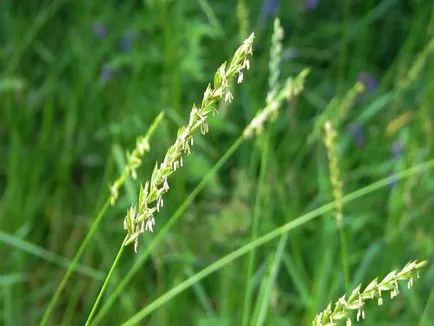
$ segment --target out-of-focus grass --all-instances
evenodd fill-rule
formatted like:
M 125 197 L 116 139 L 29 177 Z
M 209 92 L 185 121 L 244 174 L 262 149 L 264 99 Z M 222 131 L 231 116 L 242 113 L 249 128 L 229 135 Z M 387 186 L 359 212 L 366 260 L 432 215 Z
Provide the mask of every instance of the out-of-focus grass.
M 159 111 L 166 110 L 168 118 L 156 132 L 153 148 L 137 178 L 144 181 L 176 135 L 176 128 L 186 119 L 192 103 L 198 101 L 216 66 L 228 57 L 239 42 L 240 34 L 235 1 L 38 1 L 24 2 L 9 0 L 0 5 L 1 74 L 0 83 L 0 227 L 7 240 L 0 247 L 2 275 L 0 279 L 1 325 L 37 324 L 64 273 L 63 264 L 72 258 L 108 193 L 108 186 L 123 165 L 118 153 L 132 147 L 137 136 L 143 134 Z M 433 36 L 434 15 L 431 1 L 352 1 L 320 0 L 317 9 L 304 10 L 302 1 L 282 1 L 275 11 L 257 1 L 246 1 L 250 26 L 256 33 L 254 58 L 249 78 L 230 106 L 220 108 L 220 114 L 210 121 L 210 136 L 197 139 L 197 153 L 189 158 L 172 182 L 172 187 L 159 218 L 158 231 L 241 132 L 259 108 L 263 107 L 266 95 L 272 15 L 279 14 L 285 31 L 282 79 L 310 66 L 311 72 L 304 92 L 295 103 L 282 110 L 276 123 L 270 126 L 267 147 L 261 139 L 243 144 L 203 190 L 141 268 L 102 321 L 119 325 L 152 301 L 218 259 L 250 241 L 251 223 L 255 205 L 260 213 L 257 237 L 331 200 L 326 152 L 319 138 L 308 146 L 307 139 L 331 98 L 345 95 L 358 79 L 368 86 L 339 127 L 338 153 L 345 194 L 434 157 L 434 61 L 429 54 L 421 71 L 410 79 L 408 73 Z M 246 281 L 248 259 L 236 260 L 153 312 L 147 323 L 153 325 L 193 323 L 203 325 L 240 324 L 246 282 L 250 281 L 257 301 L 252 304 L 252 322 L 263 318 L 267 325 L 306 323 L 345 290 L 338 239 L 333 214 L 325 215 L 290 233 L 286 239 L 257 249 L 252 278 Z M 344 206 L 344 221 L 349 244 L 350 281 L 353 286 L 416 259 L 432 259 L 434 234 L 432 221 L 434 180 L 432 170 L 412 176 Z M 422 315 L 426 326 L 434 323 L 432 286 L 434 270 L 429 264 L 415 288 L 382 307 L 369 307 L 365 324 L 392 323 L 406 325 L 417 323 Z M 133 204 L 138 182 L 129 179 L 127 193 L 111 208 L 79 264 L 87 271 L 108 271 L 124 235 L 122 221 L 126 208 Z M 81 325 L 85 320 L 101 285 L 99 280 L 76 272 L 68 283 L 50 323 L 54 325 Z M 137 258 L 130 250 L 125 251 L 108 293 L 122 280 Z M 268 160 L 261 184 L 261 200 L 255 203 L 264 149 Z M 403 125 L 389 127 L 404 115 L 411 116 Z M 144 249 L 154 235 L 149 234 L 142 239 Z

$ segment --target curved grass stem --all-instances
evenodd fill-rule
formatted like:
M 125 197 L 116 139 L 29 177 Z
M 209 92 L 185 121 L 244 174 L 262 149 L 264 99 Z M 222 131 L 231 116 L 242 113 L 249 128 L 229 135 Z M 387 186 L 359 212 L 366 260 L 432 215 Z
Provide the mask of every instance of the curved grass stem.
M 251 241 L 255 240 L 258 236 L 259 230 L 259 221 L 261 213 L 261 205 L 264 191 L 265 175 L 266 177 L 268 154 L 268 132 L 264 132 L 262 139 L 264 141 L 261 158 L 260 172 L 253 215 L 253 219 L 251 231 Z M 251 306 L 252 302 L 252 294 L 253 290 L 251 281 L 255 263 L 256 252 L 253 250 L 249 253 L 248 261 L 246 283 L 246 287 L 244 299 L 242 325 L 247 326 L 249 321 L 250 311 Z
M 137 324 L 152 312 L 166 303 L 182 292 L 209 275 L 213 273 L 258 247 L 263 245 L 292 230 L 299 227 L 320 216 L 336 208 L 336 203 L 332 202 L 318 208 L 267 233 L 253 241 L 234 251 L 218 260 L 176 286 L 162 295 L 142 309 L 123 324 L 125 326 Z M 367 186 L 350 193 L 342 198 L 343 203 L 348 203 L 383 188 L 388 186 L 392 180 L 401 180 L 420 172 L 425 171 L 434 167 L 434 160 L 430 160 L 401 172 L 395 175 L 380 180 Z
M 126 236 L 123 241 L 117 254 L 107 275 L 99 293 L 94 303 L 90 313 L 85 324 L 86 326 L 90 325 L 90 323 L 95 314 L 99 304 L 111 278 L 116 267 L 121 257 L 124 250 L 126 241 L 127 241 L 128 237 Z
M 67 271 L 61 281 L 49 303 L 47 308 L 44 313 L 40 325 L 47 325 L 49 319 L 60 297 L 60 295 L 71 275 L 77 266 L 78 262 L 82 255 L 89 242 L 93 236 L 99 224 L 106 212 L 110 206 L 110 200 L 108 198 L 98 213 L 96 218 L 93 222 L 91 227 L 85 238 L 81 244 L 74 258 L 68 268 Z
M 64 288 L 72 273 L 77 267 L 78 262 L 93 236 L 108 208 L 115 203 L 119 194 L 119 189 L 124 183 L 129 174 L 135 174 L 135 169 L 138 168 L 141 163 L 141 157 L 145 152 L 149 151 L 149 142 L 157 127 L 163 118 L 165 113 L 161 112 L 154 120 L 147 132 L 145 136 L 138 139 L 136 148 L 130 156 L 129 154 L 129 161 L 119 177 L 111 188 L 111 194 L 99 211 L 83 241 L 80 246 L 67 270 L 49 303 L 40 323 L 41 326 L 47 324 L 50 316 L 53 311 L 62 291 Z
M 178 208 L 161 230 L 151 241 L 149 245 L 140 254 L 140 255 L 132 267 L 110 295 L 95 318 L 93 322 L 94 325 L 100 323 L 102 319 L 109 310 L 117 298 L 128 284 L 133 277 L 145 262 L 151 253 L 175 224 L 193 201 L 215 175 L 218 171 L 240 146 L 243 142 L 245 138 L 241 135 L 231 146 L 201 181 Z

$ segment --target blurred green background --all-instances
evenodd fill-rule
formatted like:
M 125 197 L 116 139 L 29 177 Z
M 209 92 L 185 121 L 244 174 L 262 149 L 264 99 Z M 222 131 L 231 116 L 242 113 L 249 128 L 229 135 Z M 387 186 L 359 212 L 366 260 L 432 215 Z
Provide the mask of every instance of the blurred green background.
M 184 167 L 172 176 L 165 205 L 157 217 L 156 233 L 240 134 L 258 110 L 264 107 L 267 90 L 269 52 L 274 17 L 280 17 L 284 30 L 282 80 L 310 66 L 311 71 L 303 92 L 295 102 L 284 104 L 276 121 L 267 125 L 267 134 L 243 143 L 218 172 L 157 247 L 102 320 L 103 325 L 117 325 L 131 317 L 145 305 L 211 263 L 251 240 L 252 216 L 259 211 L 259 234 L 265 233 L 332 200 L 326 151 L 320 136 L 307 146 L 307 141 L 326 106 L 334 96 L 342 97 L 360 80 L 366 87 L 337 128 L 338 154 L 345 194 L 433 158 L 434 150 L 434 59 L 427 46 L 434 35 L 434 5 L 432 0 L 264 0 L 182 0 L 112 1 L 92 0 L 7 0 L 0 2 L 0 222 L 1 260 L 0 325 L 36 325 L 109 192 L 109 186 L 125 165 L 124 151 L 134 148 L 136 136 L 143 135 L 159 112 L 164 111 L 166 117 L 151 140 L 151 153 L 146 156 L 137 181 L 128 179 L 118 203 L 108 211 L 80 262 L 82 268 L 72 274 L 49 321 L 50 325 L 83 325 L 125 234 L 121 224 L 127 208 L 136 201 L 139 183 L 147 180 L 154 166 L 175 139 L 177 128 L 187 121 L 192 104 L 200 102 L 205 89 L 219 65 L 231 56 L 244 37 L 255 31 L 254 55 L 243 84 L 234 88 L 234 102 L 219 107 L 219 115 L 210 118 L 210 134 L 196 138 L 194 153 L 185 160 Z M 433 259 L 434 172 L 427 171 L 402 180 L 344 206 L 345 229 L 347 233 L 351 287 L 383 275 L 413 259 Z M 334 216 L 332 212 L 289 232 L 279 257 L 277 273 L 267 305 L 266 325 L 304 325 L 346 291 Z M 274 258 L 278 240 L 257 249 L 253 276 L 246 280 L 248 260 L 245 256 L 201 281 L 152 313 L 143 321 L 143 325 L 241 325 L 246 281 L 251 282 L 256 299 Z M 429 263 L 410 292 L 403 287 L 402 295 L 378 308 L 374 302 L 367 306 L 365 325 L 434 325 L 434 268 Z M 111 293 L 155 234 L 143 235 L 137 256 L 129 247 L 124 253 L 106 292 Z M 251 324 L 255 324 L 253 300 Z

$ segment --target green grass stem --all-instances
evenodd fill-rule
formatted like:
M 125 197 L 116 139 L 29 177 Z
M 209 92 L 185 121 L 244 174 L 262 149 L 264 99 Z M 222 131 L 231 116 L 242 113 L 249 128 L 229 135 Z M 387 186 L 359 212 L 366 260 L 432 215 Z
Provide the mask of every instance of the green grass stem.
M 290 231 L 297 228 L 322 215 L 336 208 L 336 202 L 331 202 L 297 218 L 283 225 L 230 253 L 200 271 L 191 277 L 182 282 L 153 301 L 142 309 L 136 314 L 122 324 L 123 326 L 136 325 L 153 311 L 165 304 L 179 294 L 204 278 L 260 246 L 261 246 Z M 434 167 L 434 159 L 398 173 L 394 176 L 385 178 L 357 190 L 343 197 L 342 200 L 344 203 L 348 203 L 389 185 L 392 180 L 400 180 L 409 177 L 416 173 L 430 169 Z

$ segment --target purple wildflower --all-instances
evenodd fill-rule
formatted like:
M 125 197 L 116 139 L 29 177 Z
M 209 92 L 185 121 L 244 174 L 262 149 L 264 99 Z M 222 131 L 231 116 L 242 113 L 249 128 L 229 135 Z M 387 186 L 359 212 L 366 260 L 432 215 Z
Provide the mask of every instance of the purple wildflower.
M 352 135 L 355 142 L 358 147 L 362 147 L 364 145 L 365 141 L 364 130 L 362 125 L 358 123 L 352 123 L 349 128 L 350 130 L 351 135 Z
M 377 87 L 377 81 L 375 77 L 371 74 L 366 72 L 361 72 L 358 77 L 358 81 L 362 83 L 365 87 L 367 92 L 374 92 Z
M 318 7 L 319 1 L 320 0 L 304 0 L 304 9 L 308 11 L 310 10 L 310 11 L 314 10 Z
M 105 84 L 111 81 L 114 77 L 117 71 L 113 68 L 113 67 L 106 65 L 102 67 L 100 74 L 100 78 L 101 82 Z
M 394 141 L 392 145 L 392 156 L 394 160 L 397 160 L 399 157 L 403 149 L 403 145 L 402 144 L 400 141 Z
M 132 30 L 127 30 L 122 36 L 120 40 L 120 47 L 123 52 L 130 52 L 132 48 L 134 42 L 135 36 L 135 32 Z
M 277 14 L 278 9 L 279 5 L 279 1 L 277 0 L 264 0 L 261 11 L 261 16 L 265 18 L 271 17 L 275 17 Z
M 93 31 L 96 36 L 100 39 L 102 39 L 106 37 L 107 35 L 107 30 L 106 26 L 99 22 L 96 22 L 93 26 Z

